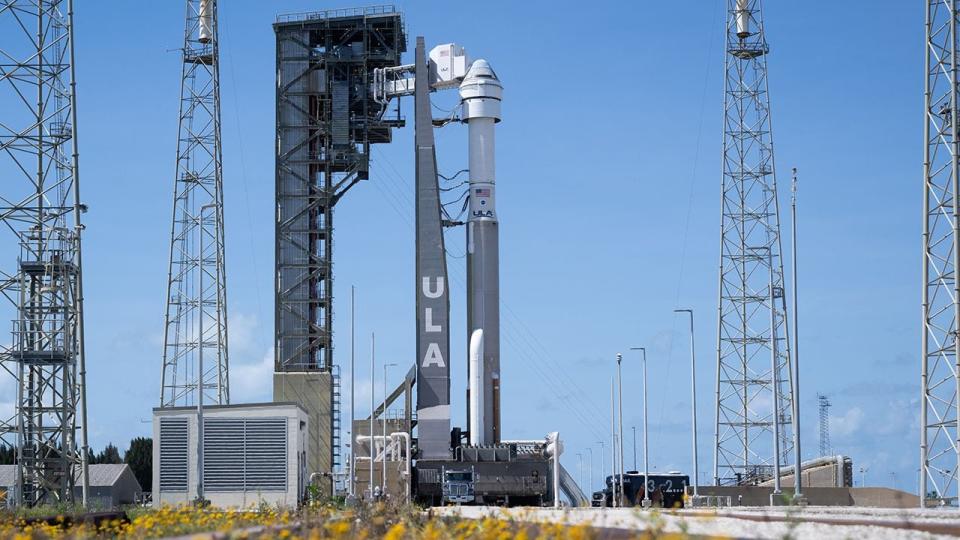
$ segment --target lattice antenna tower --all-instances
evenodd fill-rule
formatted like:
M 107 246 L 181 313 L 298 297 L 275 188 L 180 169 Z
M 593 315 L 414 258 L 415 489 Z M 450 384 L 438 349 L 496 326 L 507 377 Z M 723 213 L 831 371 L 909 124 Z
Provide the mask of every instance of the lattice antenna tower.
M 920 493 L 933 493 L 938 497 L 957 497 L 960 466 L 960 433 L 958 423 L 960 375 L 957 333 L 960 316 L 960 284 L 956 274 L 960 264 L 960 208 L 956 205 L 960 196 L 958 162 L 958 86 L 960 63 L 958 56 L 958 0 L 926 0 L 925 38 L 924 181 L 924 208 L 922 273 L 923 277 L 921 359 L 921 464 Z
M 785 463 L 792 450 L 792 379 L 784 287 L 781 241 L 767 74 L 767 47 L 760 0 L 728 0 L 726 35 L 721 250 L 719 281 L 718 370 L 714 458 L 715 483 L 754 483 L 771 478 L 775 464 L 774 423 L 779 423 L 779 463 Z M 774 395 L 779 397 L 774 415 Z
M 226 280 L 224 265 L 224 246 L 218 28 L 218 0 L 187 0 L 182 69 L 178 140 L 164 336 L 161 407 L 194 405 L 199 397 L 196 389 L 201 386 L 204 404 L 228 404 L 229 398 Z
M 832 405 L 829 399 L 826 395 L 818 394 L 819 416 L 819 448 L 820 456 L 829 456 L 832 452 L 830 438 L 829 409 Z
M 86 209 L 79 201 L 78 141 L 76 131 L 76 90 L 73 51 L 72 1 L 49 0 L 11 1 L 0 2 L 0 131 L 0 176 L 3 180 L 0 246 L 9 264 L 0 274 L 0 287 L 5 301 L 0 307 L 13 321 L 12 341 L 0 348 L 0 367 L 16 381 L 12 415 L 0 417 L 0 439 L 16 450 L 16 477 L 12 497 L 14 504 L 29 506 L 74 501 L 75 470 L 85 464 L 86 447 L 81 250 L 81 212 Z

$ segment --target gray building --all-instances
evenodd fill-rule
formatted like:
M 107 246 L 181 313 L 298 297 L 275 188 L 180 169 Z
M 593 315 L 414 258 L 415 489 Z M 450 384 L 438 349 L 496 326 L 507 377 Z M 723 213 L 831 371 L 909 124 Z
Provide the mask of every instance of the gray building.
M 203 468 L 202 475 L 203 496 L 215 506 L 223 508 L 245 508 L 263 503 L 287 507 L 297 507 L 305 493 L 308 479 L 307 456 L 308 413 L 297 403 L 262 403 L 204 406 L 203 411 Z M 153 504 L 187 504 L 196 499 L 198 488 L 198 425 L 197 410 L 192 406 L 153 409 Z
M 88 502 L 93 509 L 111 509 L 136 503 L 141 497 L 142 489 L 131 468 L 126 464 L 97 464 L 89 466 L 89 485 Z M 16 465 L 0 465 L 0 492 L 6 502 L 10 499 L 6 495 L 14 490 L 16 475 Z M 74 474 L 76 485 L 74 489 L 74 496 L 76 501 L 80 501 L 82 497 L 82 491 L 79 467 Z

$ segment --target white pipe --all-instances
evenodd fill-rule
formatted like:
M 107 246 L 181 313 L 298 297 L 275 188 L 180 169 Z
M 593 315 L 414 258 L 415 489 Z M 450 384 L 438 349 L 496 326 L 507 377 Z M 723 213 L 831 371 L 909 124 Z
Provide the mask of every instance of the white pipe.
M 561 507 L 560 500 L 560 477 L 559 470 L 560 464 L 559 459 L 560 453 L 560 444 L 559 435 L 557 432 L 555 442 L 555 450 L 553 453 L 553 481 L 554 507 L 557 508 Z
M 214 0 L 200 0 L 199 9 L 199 28 L 198 41 L 202 43 L 208 43 L 212 40 L 213 30 L 213 17 L 212 15 Z
M 744 39 L 750 35 L 750 17 L 749 0 L 737 0 L 736 7 L 736 21 L 737 35 L 740 39 Z
M 483 398 L 483 382 L 484 378 L 483 359 L 483 329 L 475 329 L 471 335 L 469 347 L 469 383 L 470 401 L 469 405 L 470 411 L 469 439 L 471 445 L 478 445 L 485 444 L 483 414 L 484 403 Z

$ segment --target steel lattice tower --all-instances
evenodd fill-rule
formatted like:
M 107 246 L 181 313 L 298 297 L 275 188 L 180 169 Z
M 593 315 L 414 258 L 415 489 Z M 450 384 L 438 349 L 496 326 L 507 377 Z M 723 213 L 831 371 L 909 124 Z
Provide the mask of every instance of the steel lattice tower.
M 0 419 L 0 439 L 16 449 L 17 469 L 14 502 L 28 506 L 73 501 L 74 469 L 85 464 L 86 447 L 81 260 L 81 212 L 86 209 L 79 201 L 78 149 L 76 131 L 76 91 L 73 55 L 72 1 L 46 0 L 0 1 L 0 126 L 0 176 L 3 180 L 0 207 L 3 235 L 0 240 L 10 266 L 0 272 L 0 289 L 13 325 L 12 341 L 0 348 L 0 366 L 17 381 L 13 413 Z M 18 253 L 14 267 L 13 254 Z
M 202 385 L 204 404 L 229 404 L 226 284 L 224 265 L 224 244 L 218 35 L 217 0 L 187 0 L 183 56 L 178 139 L 166 315 L 165 319 L 161 397 L 161 407 L 195 404 L 198 397 L 196 393 L 198 385 Z
M 827 456 L 832 453 L 832 449 L 830 441 L 829 422 L 829 408 L 832 406 L 827 396 L 818 394 L 819 416 L 819 448 L 820 456 Z
M 729 0 L 726 34 L 721 251 L 719 282 L 718 356 L 715 421 L 714 475 L 716 483 L 753 483 L 772 478 L 775 461 L 774 421 L 779 423 L 779 464 L 786 461 L 792 449 L 792 377 L 785 300 L 778 205 L 768 89 L 766 56 L 769 50 L 765 36 L 760 0 Z M 774 419 L 774 396 L 778 396 L 777 415 Z
M 956 119 L 958 100 L 957 78 L 960 67 L 958 56 L 958 0 L 927 0 L 926 7 L 925 69 L 926 73 L 924 134 L 925 140 L 924 166 L 923 293 L 923 329 L 921 343 L 921 378 L 923 401 L 921 408 L 921 494 L 933 492 L 939 497 L 958 497 L 958 470 L 960 466 L 960 432 L 958 428 L 958 387 L 960 383 L 960 357 L 958 353 L 957 324 L 960 319 L 960 283 L 955 276 L 960 263 L 960 215 L 956 202 L 960 196 L 960 172 L 958 168 L 958 125 Z

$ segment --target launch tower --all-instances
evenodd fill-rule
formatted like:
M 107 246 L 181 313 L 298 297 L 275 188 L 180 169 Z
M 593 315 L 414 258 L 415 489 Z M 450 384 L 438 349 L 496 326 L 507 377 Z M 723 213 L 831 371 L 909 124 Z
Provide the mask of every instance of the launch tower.
M 390 5 L 279 16 L 275 25 L 277 60 L 276 238 L 275 247 L 275 359 L 274 400 L 299 402 L 309 413 L 310 444 L 307 467 L 310 472 L 331 473 L 339 464 L 339 382 L 332 348 L 333 292 L 333 208 L 356 183 L 369 178 L 371 144 L 391 142 L 391 128 L 402 125 L 402 120 L 386 118 L 387 106 L 374 100 L 371 91 L 373 69 L 397 66 L 406 47 L 402 17 Z
M 760 0 L 728 0 L 726 35 L 721 243 L 714 462 L 715 484 L 750 484 L 768 480 L 778 474 L 779 464 L 787 460 L 792 450 L 792 377 L 784 287 L 778 203 L 767 78 L 767 47 Z
M 161 407 L 196 405 L 199 399 L 204 405 L 224 405 L 230 402 L 228 373 L 226 281 L 224 265 L 224 240 L 219 75 L 218 0 L 187 0 L 182 65 L 180 108 L 164 335 Z
M 15 449 L 17 466 L 11 502 L 25 506 L 74 502 L 75 470 L 82 467 L 83 500 L 86 504 L 86 418 L 81 247 L 81 214 L 86 208 L 80 203 L 73 19 L 73 1 L 48 0 L 14 1 L 0 3 L 0 121 L 0 177 L 2 181 L 1 242 L 8 265 L 0 274 L 5 313 L 12 319 L 12 339 L 0 348 L 0 367 L 15 379 L 15 393 L 6 397 L 14 403 L 12 416 L 0 418 L 0 440 Z
M 921 415 L 921 470 L 919 492 L 925 495 L 932 493 L 940 499 L 959 496 L 958 475 L 960 468 L 960 429 L 958 425 L 960 376 L 960 342 L 957 338 L 957 326 L 960 321 L 960 281 L 956 278 L 960 263 L 960 149 L 960 128 L 957 121 L 960 92 L 957 85 L 960 72 L 960 41 L 957 34 L 960 1 L 926 0 L 925 5 L 926 14 L 925 35 L 924 181 L 923 223 L 921 377 L 922 394 Z

